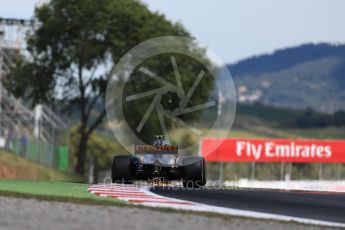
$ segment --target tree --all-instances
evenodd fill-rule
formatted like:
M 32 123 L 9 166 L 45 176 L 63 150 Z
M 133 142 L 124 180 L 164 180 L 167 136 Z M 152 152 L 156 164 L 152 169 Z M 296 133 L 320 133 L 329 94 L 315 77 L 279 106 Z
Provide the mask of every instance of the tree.
M 146 121 L 144 126 L 140 132 L 137 129 L 138 125 L 142 120 L 144 116 L 151 104 L 155 100 L 156 94 L 128 102 L 124 101 L 126 97 L 147 91 L 160 88 L 164 85 L 158 81 L 151 80 L 146 73 L 139 71 L 142 67 L 163 78 L 168 82 L 175 84 L 176 78 L 171 62 L 172 56 L 176 61 L 184 94 L 186 94 L 196 81 L 198 75 L 202 70 L 205 73 L 195 89 L 186 106 L 190 108 L 204 104 L 212 100 L 211 95 L 214 84 L 214 79 L 210 72 L 200 63 L 183 54 L 171 53 L 164 53 L 153 57 L 143 62 L 132 72 L 125 85 L 122 98 L 123 110 L 127 122 L 131 130 L 134 131 L 136 136 L 148 143 L 152 140 L 154 134 L 162 134 L 163 132 L 160 122 L 157 109 L 154 109 Z M 177 89 L 170 89 L 161 95 L 160 103 L 164 111 L 172 112 L 180 108 L 182 97 Z M 196 123 L 203 114 L 203 109 L 189 113 L 183 113 L 175 117 L 186 123 Z M 165 117 L 163 117 L 168 134 L 174 129 L 174 125 L 178 127 L 184 127 L 174 121 Z M 181 148 L 190 147 L 190 142 L 185 142 L 189 144 L 178 143 Z M 200 53 L 200 57 L 204 57 L 204 53 Z M 211 113 L 216 111 L 213 106 Z M 204 130 L 209 126 L 203 126 Z M 202 61 L 207 63 L 207 59 Z
M 121 154 L 124 150 L 115 142 L 109 139 L 103 137 L 94 133 L 92 133 L 89 138 L 87 144 L 87 149 L 86 153 L 88 158 L 93 160 L 94 164 L 94 178 L 97 182 L 97 173 L 101 170 L 105 170 L 109 169 L 109 166 L 112 160 L 112 157 L 116 154 Z M 64 142 L 69 144 L 70 149 L 72 152 L 76 152 L 80 138 L 79 127 L 74 125 L 69 131 L 65 138 Z M 71 156 L 71 165 L 76 165 L 77 161 L 76 156 Z M 86 161 L 85 168 L 88 170 L 90 167 L 90 161 Z
M 56 101 L 63 101 L 70 106 L 77 106 L 79 113 L 79 141 L 76 156 L 77 161 L 75 171 L 84 176 L 85 168 L 87 143 L 91 135 L 102 122 L 106 114 L 105 107 L 100 111 L 95 109 L 96 104 L 104 100 L 107 81 L 115 63 L 131 48 L 141 42 L 150 38 L 165 35 L 170 35 L 190 37 L 189 33 L 179 24 L 174 24 L 165 19 L 163 15 L 150 12 L 144 4 L 135 0 L 53 0 L 35 9 L 35 19 L 38 23 L 38 28 L 28 36 L 27 45 L 29 56 L 19 60 L 5 80 L 5 84 L 8 90 L 18 96 L 26 98 L 34 104 L 39 103 L 52 103 Z

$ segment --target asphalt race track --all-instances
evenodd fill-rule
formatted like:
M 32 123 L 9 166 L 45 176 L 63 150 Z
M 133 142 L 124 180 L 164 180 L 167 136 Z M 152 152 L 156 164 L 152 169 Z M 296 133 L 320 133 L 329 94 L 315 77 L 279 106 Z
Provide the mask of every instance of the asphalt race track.
M 174 198 L 200 203 L 222 207 L 233 208 L 244 210 L 257 211 L 266 213 L 277 214 L 296 217 L 334 222 L 345 223 L 345 194 L 318 193 L 310 192 L 291 192 L 281 191 L 241 190 L 213 189 L 209 188 L 188 190 L 183 188 L 155 187 L 150 190 L 157 194 Z

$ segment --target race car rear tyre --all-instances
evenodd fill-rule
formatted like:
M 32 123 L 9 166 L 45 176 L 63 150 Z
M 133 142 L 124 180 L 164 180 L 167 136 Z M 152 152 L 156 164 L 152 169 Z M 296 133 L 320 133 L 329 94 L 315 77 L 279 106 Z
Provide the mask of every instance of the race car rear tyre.
M 113 157 L 112 168 L 112 182 L 115 183 L 132 184 L 133 181 L 131 169 L 131 158 L 133 157 L 126 155 L 122 156 L 115 156 Z
M 201 157 L 185 157 L 183 160 L 183 186 L 186 188 L 198 188 L 204 186 L 206 183 L 206 177 L 205 160 Z

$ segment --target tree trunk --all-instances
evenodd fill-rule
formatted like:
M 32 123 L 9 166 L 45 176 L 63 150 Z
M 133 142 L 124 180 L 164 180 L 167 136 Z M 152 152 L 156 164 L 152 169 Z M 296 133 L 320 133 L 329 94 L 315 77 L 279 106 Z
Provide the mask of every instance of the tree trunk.
M 85 171 L 86 155 L 87 146 L 88 136 L 85 131 L 85 126 L 82 125 L 80 128 L 80 138 L 78 147 L 77 152 L 77 162 L 75 171 L 80 175 L 83 176 L 85 175 Z
M 87 142 L 88 138 L 87 131 L 87 125 L 88 117 L 86 113 L 86 107 L 85 88 L 83 80 L 83 67 L 82 63 L 79 63 L 78 68 L 79 89 L 80 91 L 80 114 L 81 124 L 79 130 L 80 137 L 79 144 L 77 151 L 77 162 L 75 172 L 82 176 L 86 175 L 85 174 L 86 152 L 87 148 Z
M 94 176 L 93 174 L 94 178 L 94 183 L 97 184 L 98 182 L 99 171 L 98 168 L 98 163 L 97 158 L 94 158 Z

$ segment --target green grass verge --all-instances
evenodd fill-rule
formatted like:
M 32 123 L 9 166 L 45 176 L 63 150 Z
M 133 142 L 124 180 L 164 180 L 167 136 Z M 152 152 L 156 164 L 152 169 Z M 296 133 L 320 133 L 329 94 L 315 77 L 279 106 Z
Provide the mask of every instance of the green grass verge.
M 275 130 L 279 133 L 281 138 L 290 138 L 294 139 L 295 138 L 318 139 L 345 139 L 345 129 L 336 127 L 327 127 L 325 128 L 311 128 L 307 129 L 291 128 L 280 128 Z M 254 130 L 242 129 L 232 129 L 228 137 L 233 138 L 272 138 L 272 136 L 259 131 Z M 268 128 L 275 129 L 270 127 Z
M 293 138 L 306 138 L 327 139 L 345 139 L 345 129 L 343 128 L 331 127 L 328 127 L 324 128 L 320 128 L 300 129 L 282 129 L 281 131 L 287 134 L 288 137 Z
M 232 129 L 229 134 L 228 137 L 231 138 L 266 138 L 267 136 L 267 135 L 256 132 L 251 130 L 237 129 Z
M 1 180 L 0 181 L 0 195 L 5 196 L 17 197 L 26 198 L 35 198 L 43 200 L 69 202 L 87 204 L 125 204 L 124 202 L 117 199 L 97 196 L 88 192 L 88 185 L 86 184 L 73 183 L 63 182 L 54 182 L 32 181 Z

